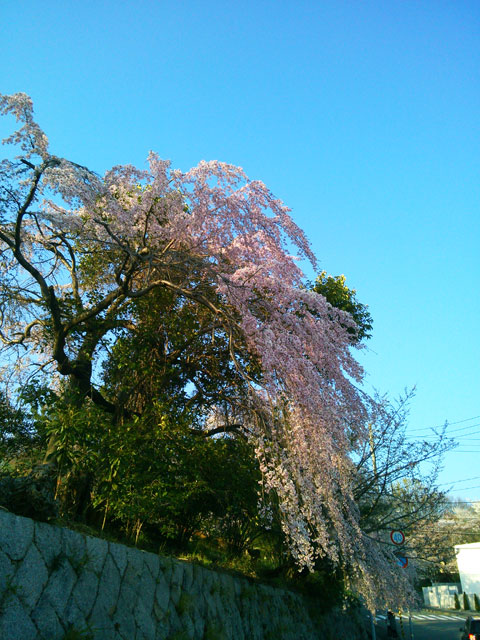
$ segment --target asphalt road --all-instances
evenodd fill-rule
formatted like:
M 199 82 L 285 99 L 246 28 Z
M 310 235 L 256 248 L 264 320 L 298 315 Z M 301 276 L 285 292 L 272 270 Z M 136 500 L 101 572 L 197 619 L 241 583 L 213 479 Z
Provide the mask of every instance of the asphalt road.
M 435 612 L 428 610 L 412 611 L 412 627 L 411 632 L 408 616 L 400 620 L 398 616 L 396 618 L 398 634 L 400 640 L 460 640 L 460 629 L 463 625 L 468 613 L 460 612 Z M 379 614 L 377 617 L 377 640 L 383 640 L 387 638 L 386 633 L 386 616 Z

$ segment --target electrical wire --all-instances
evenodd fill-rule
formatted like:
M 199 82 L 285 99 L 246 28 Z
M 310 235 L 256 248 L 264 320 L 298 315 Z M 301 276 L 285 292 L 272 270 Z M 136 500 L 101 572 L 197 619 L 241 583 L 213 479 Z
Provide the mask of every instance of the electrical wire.
M 471 429 L 475 429 L 472 433 L 479 433 L 478 427 L 480 427 L 480 423 L 477 423 L 448 431 L 448 425 L 445 431 L 444 436 L 448 437 L 448 435 L 453 433 L 457 434 L 460 432 L 467 431 Z M 434 438 L 438 438 L 438 434 L 433 434 L 427 435 L 410 435 L 407 437 L 414 438 L 425 439 Z M 471 432 L 458 436 L 454 437 L 462 437 L 467 435 Z M 407 429 L 407 433 L 411 433 L 410 429 Z M 432 427 L 431 431 L 434 429 Z
M 466 487 L 458 489 L 453 489 L 450 491 L 463 491 L 480 488 L 480 485 L 475 485 L 477 486 L 470 487 Z
M 445 427 L 446 424 L 447 428 L 452 425 L 460 424 L 466 422 L 477 419 L 480 419 L 480 415 L 477 415 L 472 417 L 457 421 L 453 422 L 449 422 L 443 423 L 443 424 L 430 427 L 419 428 L 415 428 L 412 430 L 417 431 L 427 431 L 433 429 L 439 429 Z
M 439 483 L 438 486 L 451 485 L 459 484 L 460 483 L 478 479 L 480 479 L 480 476 L 473 476 L 475 477 L 464 478 L 466 479 L 458 480 L 453 482 L 449 482 Z

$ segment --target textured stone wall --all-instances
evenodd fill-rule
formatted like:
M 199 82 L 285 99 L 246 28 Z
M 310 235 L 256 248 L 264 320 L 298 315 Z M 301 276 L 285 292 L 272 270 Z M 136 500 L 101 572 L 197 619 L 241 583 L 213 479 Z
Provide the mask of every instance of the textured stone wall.
M 125 640 L 169 639 L 174 640 L 307 640 L 331 636 L 315 629 L 302 597 L 294 593 L 251 582 L 244 578 L 206 569 L 193 564 L 137 550 L 22 517 L 0 510 L 0 640 L 59 640 L 65 637 Z

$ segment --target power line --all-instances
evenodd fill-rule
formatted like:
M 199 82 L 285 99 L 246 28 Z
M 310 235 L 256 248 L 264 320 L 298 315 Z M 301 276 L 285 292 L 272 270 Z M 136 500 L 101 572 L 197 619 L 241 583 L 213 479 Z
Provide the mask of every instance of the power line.
M 413 431 L 428 431 L 434 429 L 439 429 L 444 427 L 447 426 L 447 428 L 452 425 L 460 424 L 466 422 L 480 418 L 480 414 L 472 417 L 457 421 L 453 422 L 449 422 L 447 421 L 441 425 L 437 425 L 429 427 L 419 428 L 414 428 Z M 474 425 L 470 425 L 470 428 L 472 426 Z
M 464 478 L 466 479 L 458 480 L 453 482 L 449 482 L 439 483 L 438 487 L 439 486 L 459 484 L 460 483 L 478 479 L 480 479 L 480 476 L 473 476 L 475 477 Z
M 473 449 L 474 448 L 471 448 L 467 449 L 453 449 L 447 453 L 480 453 L 480 449 L 479 448 Z
M 450 491 L 464 491 L 472 489 L 480 488 L 480 485 L 475 485 L 477 486 L 470 487 L 466 487 L 459 489 L 453 489 Z
M 480 422 L 475 424 L 471 425 L 447 432 L 441 435 L 446 438 L 451 437 L 451 433 L 457 434 L 462 431 L 465 431 L 470 429 L 474 429 L 473 431 L 469 431 L 460 435 L 455 435 L 453 438 L 455 439 L 466 438 L 471 435 L 475 435 L 480 433 L 479 426 L 480 428 Z M 406 436 L 406 439 L 415 440 L 434 440 L 439 438 L 439 434 L 433 434 L 429 435 L 410 435 Z
M 461 431 L 466 431 L 466 430 L 475 428 L 479 426 L 480 426 L 480 423 L 476 423 L 467 426 L 458 428 L 450 431 L 450 433 L 457 433 Z

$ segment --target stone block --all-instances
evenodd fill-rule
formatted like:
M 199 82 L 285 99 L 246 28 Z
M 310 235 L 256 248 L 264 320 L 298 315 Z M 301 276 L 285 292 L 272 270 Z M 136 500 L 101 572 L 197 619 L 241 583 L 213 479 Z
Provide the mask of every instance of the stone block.
M 193 613 L 192 621 L 194 626 L 195 632 L 194 638 L 203 638 L 205 633 L 205 621 L 203 615 L 200 615 L 196 608 Z
M 172 584 L 178 585 L 181 587 L 183 583 L 184 565 L 183 563 L 177 560 L 172 560 L 172 574 L 170 582 Z
M 141 601 L 143 609 L 151 616 L 153 607 L 156 589 L 156 580 L 153 579 L 148 569 L 144 566 L 143 572 L 140 578 L 138 592 L 138 598 L 137 603 Z
M 88 536 L 85 537 L 87 559 L 88 557 L 87 567 L 98 575 L 101 573 L 108 551 L 108 544 L 105 540 Z
M 0 638 L 7 640 L 37 640 L 38 636 L 38 632 L 36 627 L 25 610 L 21 602 L 15 593 L 8 593 L 1 604 L 0 617 Z
M 128 579 L 133 580 L 140 578 L 143 572 L 144 568 L 144 558 L 145 554 L 135 548 L 125 547 L 127 556 L 127 560 L 126 575 L 128 572 Z
M 190 592 L 192 588 L 194 576 L 193 569 L 193 565 L 188 562 L 183 562 L 183 580 L 182 587 L 183 591 Z
M 54 609 L 46 596 L 42 595 L 36 607 L 32 613 L 31 618 L 34 622 L 38 630 L 39 636 L 42 640 L 56 640 L 62 638 L 64 634 L 64 630 Z
M 122 639 L 129 640 L 136 637 L 136 625 L 134 616 L 130 608 L 125 608 L 120 601 L 117 604 L 116 610 L 112 618 L 115 628 Z
M 214 601 L 214 606 L 217 613 L 217 617 L 222 618 L 224 617 L 225 608 L 221 595 L 221 591 L 216 590 L 212 595 L 211 593 L 210 600 Z
M 171 625 L 170 624 L 171 612 L 169 608 L 165 611 L 158 610 L 158 615 L 154 615 L 153 621 L 156 627 L 156 640 L 159 640 L 165 638 L 170 638 Z M 154 603 L 154 614 L 156 606 Z
M 231 599 L 235 597 L 235 593 L 234 578 L 230 575 L 226 573 L 222 573 L 219 575 L 220 581 L 222 598 Z
M 200 588 L 203 583 L 203 580 L 205 569 L 198 564 L 196 563 L 192 563 L 192 567 L 193 583 L 197 588 Z
M 157 617 L 163 618 L 165 612 L 168 608 L 170 597 L 170 589 L 161 572 L 160 572 L 157 578 L 155 588 L 154 602 L 155 612 L 161 612 L 160 616 L 156 613 Z
M 123 545 L 113 543 L 109 542 L 109 552 L 115 563 L 119 572 L 120 576 L 123 577 L 127 564 L 127 548 Z
M 94 572 L 84 568 L 80 573 L 77 581 L 74 586 L 71 597 L 74 599 L 76 604 L 82 612 L 85 618 L 88 618 L 91 612 L 97 597 L 99 578 Z
M 61 541 L 64 552 L 75 571 L 79 572 L 87 563 L 88 556 L 87 552 L 85 536 L 84 535 L 66 528 L 63 528 Z
M 246 582 L 245 580 L 241 578 L 237 578 L 234 582 L 235 590 L 235 597 L 239 597 L 243 589 Z
M 172 558 L 164 556 L 158 556 L 160 571 L 163 573 L 164 577 L 168 584 L 170 584 L 171 578 L 173 561 Z
M 134 611 L 135 620 L 138 630 L 146 640 L 155 640 L 156 632 L 156 626 L 154 618 L 152 615 L 152 609 L 149 604 L 144 602 L 143 593 L 141 593 Z
M 40 552 L 47 566 L 49 568 L 61 551 L 62 546 L 61 539 L 62 529 L 58 527 L 41 522 L 36 522 L 34 530 L 34 541 L 38 551 Z
M 244 634 L 242 618 L 237 607 L 236 607 L 234 602 L 228 610 L 228 615 L 230 622 L 230 628 L 234 630 L 233 637 L 237 640 L 246 640 L 248 637 L 248 635 Z
M 198 581 L 194 579 L 191 586 L 190 590 L 188 592 L 194 600 L 195 604 L 195 608 L 199 614 L 203 614 L 206 608 L 205 597 L 206 595 L 209 596 L 209 592 L 205 593 L 205 586 L 202 581 Z
M 97 601 L 89 617 L 87 622 L 92 632 L 94 640 L 118 640 L 118 637 L 113 620 L 100 604 Z
M 129 612 L 131 613 L 136 605 L 138 598 L 138 584 L 134 581 L 125 580 L 125 575 L 122 581 L 119 593 L 117 604 L 117 610 L 122 610 L 122 612 Z
M 10 585 L 12 580 L 15 573 L 15 566 L 4 552 L 0 550 L 0 602 L 3 595 L 7 585 Z
M 219 616 L 219 612 L 216 605 L 217 603 L 216 599 L 211 595 L 206 598 L 206 603 L 205 616 L 207 621 L 216 620 Z
M 181 632 L 182 630 L 180 619 L 174 607 L 171 603 L 168 610 L 167 609 L 167 614 L 169 626 L 169 637 L 173 636 L 177 633 Z
M 38 551 L 35 544 L 32 544 L 26 554 L 18 569 L 12 584 L 18 587 L 20 598 L 25 608 L 28 613 L 35 607 L 39 599 L 48 580 L 48 571 L 42 556 Z
M 171 583 L 170 588 L 170 601 L 175 609 L 176 605 L 177 606 L 180 600 L 182 594 L 182 590 L 180 585 L 177 583 Z
M 78 630 L 82 629 L 86 627 L 86 617 L 74 598 L 71 596 L 66 606 L 62 620 L 63 625 L 67 628 L 74 628 Z
M 50 574 L 49 579 L 43 594 L 45 595 L 57 614 L 61 621 L 63 617 L 65 608 L 69 599 L 77 579 L 77 575 L 66 558 L 61 558 L 61 564 Z
M 117 604 L 120 590 L 120 585 L 121 581 L 119 572 L 111 556 L 109 554 L 106 558 L 102 572 L 99 580 L 98 591 L 95 606 L 103 608 L 112 617 Z
M 191 617 L 187 612 L 183 612 L 179 617 L 182 631 L 189 640 L 196 640 L 197 636 L 196 635 L 195 627 Z
M 0 548 L 12 561 L 20 561 L 26 554 L 28 549 L 33 542 L 34 526 L 33 520 L 26 518 L 1 510 L 0 511 Z
M 158 556 L 152 553 L 143 552 L 144 556 L 144 563 L 148 568 L 153 579 L 156 579 L 160 571 L 160 564 Z

